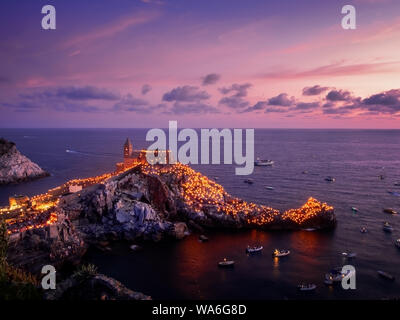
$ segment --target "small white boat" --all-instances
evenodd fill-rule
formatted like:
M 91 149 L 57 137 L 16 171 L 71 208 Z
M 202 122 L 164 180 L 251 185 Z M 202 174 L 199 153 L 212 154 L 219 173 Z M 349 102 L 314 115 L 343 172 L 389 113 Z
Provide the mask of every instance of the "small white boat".
M 200 235 L 199 238 L 200 241 L 205 242 L 209 240 L 209 238 L 204 235 Z
M 381 277 L 391 281 L 394 281 L 395 279 L 396 278 L 392 275 L 384 271 L 378 270 L 377 272 Z
M 281 257 L 288 256 L 290 254 L 290 250 L 283 250 L 275 249 L 272 255 L 275 257 Z
M 359 209 L 355 207 L 352 207 L 351 209 L 353 213 L 358 213 L 359 211 Z
M 298 286 L 298 290 L 301 291 L 313 291 L 318 287 L 314 284 L 301 284 L 299 285 Z
M 369 230 L 365 227 L 361 227 L 360 232 L 363 233 L 367 233 L 368 231 Z
M 393 232 L 393 228 L 390 224 L 389 222 L 384 222 L 383 226 L 383 230 L 388 233 L 389 233 Z
M 382 212 L 393 215 L 397 215 L 398 213 L 398 212 L 391 208 L 386 208 L 382 210 L 384 211 Z
M 263 250 L 263 246 L 256 246 L 250 247 L 249 245 L 246 249 L 246 252 L 249 253 L 257 253 L 262 251 Z
M 235 263 L 233 260 L 227 260 L 225 257 L 224 260 L 219 262 L 218 265 L 220 267 L 233 267 Z
M 139 245 L 134 245 L 136 244 L 132 245 L 131 244 L 130 249 L 133 251 L 138 251 L 142 249 Z
M 355 258 L 357 255 L 357 253 L 353 252 L 344 252 L 343 251 L 342 256 L 350 259 L 352 258 Z
M 275 188 L 271 186 L 266 186 L 265 189 L 273 191 L 271 190 L 275 190 Z
M 400 249 L 400 239 L 397 239 L 395 243 L 395 246 Z
M 302 231 L 312 232 L 318 230 L 315 228 L 306 228 L 301 230 L 304 230 Z
M 272 160 L 262 160 L 258 158 L 256 158 L 258 159 L 254 162 L 255 166 L 272 166 L 274 165 L 274 161 Z
M 325 178 L 325 181 L 330 182 L 335 182 L 336 180 L 334 177 L 330 176 L 329 176 Z

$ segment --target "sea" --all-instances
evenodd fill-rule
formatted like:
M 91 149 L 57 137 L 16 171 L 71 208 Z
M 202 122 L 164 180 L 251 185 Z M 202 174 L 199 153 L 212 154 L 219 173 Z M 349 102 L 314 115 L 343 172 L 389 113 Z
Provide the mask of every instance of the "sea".
M 129 249 L 130 243 L 117 243 L 112 246 L 112 251 L 105 253 L 96 249 L 90 249 L 85 258 L 86 263 L 95 264 L 100 272 L 115 278 L 133 290 L 145 293 L 156 299 L 245 299 L 251 300 L 336 299 L 400 299 L 400 250 L 393 244 L 400 236 L 400 215 L 383 214 L 383 207 L 400 211 L 400 187 L 394 185 L 400 181 L 400 130 L 317 130 L 255 129 L 255 157 L 276 161 L 273 167 L 256 167 L 251 177 L 235 176 L 236 165 L 193 165 L 195 169 L 220 183 L 229 193 L 244 200 L 266 205 L 282 210 L 300 207 L 310 196 L 334 206 L 338 222 L 337 227 L 330 231 L 271 232 L 254 230 L 212 230 L 207 232 L 208 242 L 199 242 L 197 234 L 192 234 L 183 240 L 141 244 L 144 249 L 134 252 Z M 147 129 L 0 129 L 0 136 L 15 142 L 19 150 L 50 173 L 50 177 L 22 184 L 0 187 L 0 205 L 7 205 L 9 195 L 20 194 L 32 196 L 46 191 L 71 179 L 89 177 L 113 171 L 117 162 L 122 160 L 122 146 L 128 136 L 136 149 L 147 148 L 150 143 L 145 140 Z M 324 285 L 324 275 L 333 268 L 351 264 L 356 269 L 356 289 L 344 290 L 341 285 L 331 286 Z M 261 245 L 265 248 L 261 254 L 247 255 L 245 251 L 246 245 Z M 313 283 L 317 285 L 315 292 L 298 292 L 297 285 L 301 283 Z M 272 252 L 275 248 L 291 250 L 291 254 L 285 258 L 273 259 Z M 235 266 L 230 269 L 219 269 L 216 264 L 224 258 L 235 260 Z M 388 272 L 397 278 L 394 282 L 379 277 L 377 270 Z M 389 221 L 394 229 L 393 233 L 385 233 L 382 228 L 383 221 Z M 342 253 L 351 251 L 358 254 L 355 259 L 344 259 Z M 252 186 L 243 182 L 247 177 L 254 180 Z M 335 177 L 335 182 L 324 181 L 327 176 Z M 369 233 L 360 233 L 360 227 L 366 227 Z

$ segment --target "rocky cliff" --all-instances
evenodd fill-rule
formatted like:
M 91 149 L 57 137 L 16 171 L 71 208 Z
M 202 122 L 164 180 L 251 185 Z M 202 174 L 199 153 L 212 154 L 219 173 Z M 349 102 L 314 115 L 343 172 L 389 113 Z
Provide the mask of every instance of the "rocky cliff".
M 223 187 L 187 166 L 181 164 L 162 166 L 151 166 L 142 164 L 101 184 L 93 186 L 80 193 L 61 198 L 58 209 L 59 213 L 69 218 L 86 241 L 95 241 L 113 238 L 129 240 L 140 239 L 158 241 L 164 238 L 183 238 L 188 232 L 187 225 L 214 228 L 255 228 L 267 230 L 293 230 L 305 228 L 315 228 L 319 229 L 335 227 L 336 221 L 333 208 L 314 199 L 310 198 L 303 207 L 283 212 L 264 206 L 246 202 L 240 199 L 235 198 L 226 193 Z
M 35 179 L 47 176 L 48 174 L 36 164 L 31 161 L 17 150 L 15 144 L 4 139 L 0 138 L 0 185 L 3 184 L 16 183 Z

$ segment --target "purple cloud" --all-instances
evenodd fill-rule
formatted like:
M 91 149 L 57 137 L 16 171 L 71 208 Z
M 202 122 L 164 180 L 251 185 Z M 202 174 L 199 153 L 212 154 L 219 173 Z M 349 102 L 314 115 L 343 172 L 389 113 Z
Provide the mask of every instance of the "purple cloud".
M 150 85 L 146 84 L 142 86 L 142 90 L 141 91 L 142 95 L 145 95 L 152 90 L 152 87 Z
M 337 101 L 348 101 L 352 99 L 351 94 L 349 91 L 341 90 L 332 90 L 327 94 L 326 99 L 330 101 L 336 102 Z
M 210 95 L 205 91 L 200 91 L 198 87 L 185 85 L 187 86 L 179 87 L 178 87 L 164 94 L 162 100 L 165 101 L 170 102 L 174 101 L 179 102 L 193 102 L 202 100 L 206 100 L 210 98 Z
M 216 84 L 219 81 L 221 77 L 219 74 L 212 73 L 207 75 L 203 78 L 202 83 L 203 86 Z
M 314 85 L 316 86 L 308 87 L 303 88 L 303 95 L 306 96 L 312 96 L 319 95 L 324 92 L 328 90 L 330 88 L 328 87 L 322 87 L 319 85 Z
M 284 93 L 282 93 L 275 97 L 270 98 L 268 101 L 268 105 L 275 106 L 282 106 L 286 107 L 291 106 L 295 103 L 295 101 L 294 97 L 289 97 L 288 94 Z

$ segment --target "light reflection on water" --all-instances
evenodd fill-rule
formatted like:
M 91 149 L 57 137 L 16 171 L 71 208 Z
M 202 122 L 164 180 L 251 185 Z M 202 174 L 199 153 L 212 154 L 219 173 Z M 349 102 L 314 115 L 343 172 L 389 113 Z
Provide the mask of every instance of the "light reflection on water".
M 256 130 L 255 157 L 275 160 L 275 166 L 270 168 L 256 168 L 252 176 L 254 184 L 250 186 L 242 182 L 245 178 L 234 175 L 234 166 L 193 166 L 209 177 L 219 177 L 218 181 L 234 196 L 283 210 L 300 206 L 311 196 L 334 206 L 338 221 L 336 230 L 329 232 L 263 232 L 259 231 L 231 232 L 211 232 L 209 243 L 199 243 L 196 235 L 183 241 L 154 244 L 146 244 L 143 252 L 132 253 L 127 246 L 117 246 L 114 252 L 107 254 L 92 252 L 87 259 L 95 262 L 103 272 L 115 277 L 133 289 L 145 292 L 157 298 L 240 298 L 269 299 L 302 298 L 295 288 L 302 281 L 317 283 L 317 293 L 306 297 L 330 299 L 365 298 L 378 298 L 400 296 L 399 282 L 389 283 L 378 277 L 375 270 L 382 269 L 400 278 L 400 251 L 394 245 L 395 238 L 400 238 L 400 217 L 382 214 L 382 208 L 391 207 L 400 212 L 400 198 L 389 194 L 388 190 L 400 190 L 394 183 L 400 180 L 400 131 L 336 130 Z M 72 178 L 92 176 L 113 170 L 115 162 L 120 161 L 122 144 L 129 135 L 137 148 L 146 147 L 145 136 L 146 130 L 123 129 L 117 130 L 0 130 L 0 135 L 16 142 L 19 149 L 50 172 L 52 177 L 30 183 L 13 186 L 0 187 L 0 205 L 6 203 L 10 194 L 39 194 Z M 350 293 L 323 285 L 323 275 L 332 268 L 343 264 L 341 253 L 349 250 L 357 252 L 358 256 L 351 262 L 357 269 L 357 290 Z M 245 254 L 246 245 L 262 244 L 265 250 L 261 255 L 249 256 Z M 271 253 L 274 248 L 291 250 L 291 255 L 278 261 L 272 260 Z M 225 257 L 236 260 L 235 268 L 229 270 L 218 269 L 217 263 Z M 382 232 L 382 223 L 386 219 L 396 228 L 392 235 Z M 327 183 L 324 179 L 328 175 L 336 178 L 336 183 Z M 370 232 L 364 235 L 359 232 L 361 226 L 366 226 Z M 84 151 L 76 154 L 65 153 L 66 149 Z M 355 215 L 350 208 L 357 207 L 360 211 Z M 272 186 L 275 190 L 266 190 L 264 186 Z M 91 156 L 91 154 L 107 154 L 107 156 Z M 385 180 L 377 179 L 379 175 L 385 175 Z

